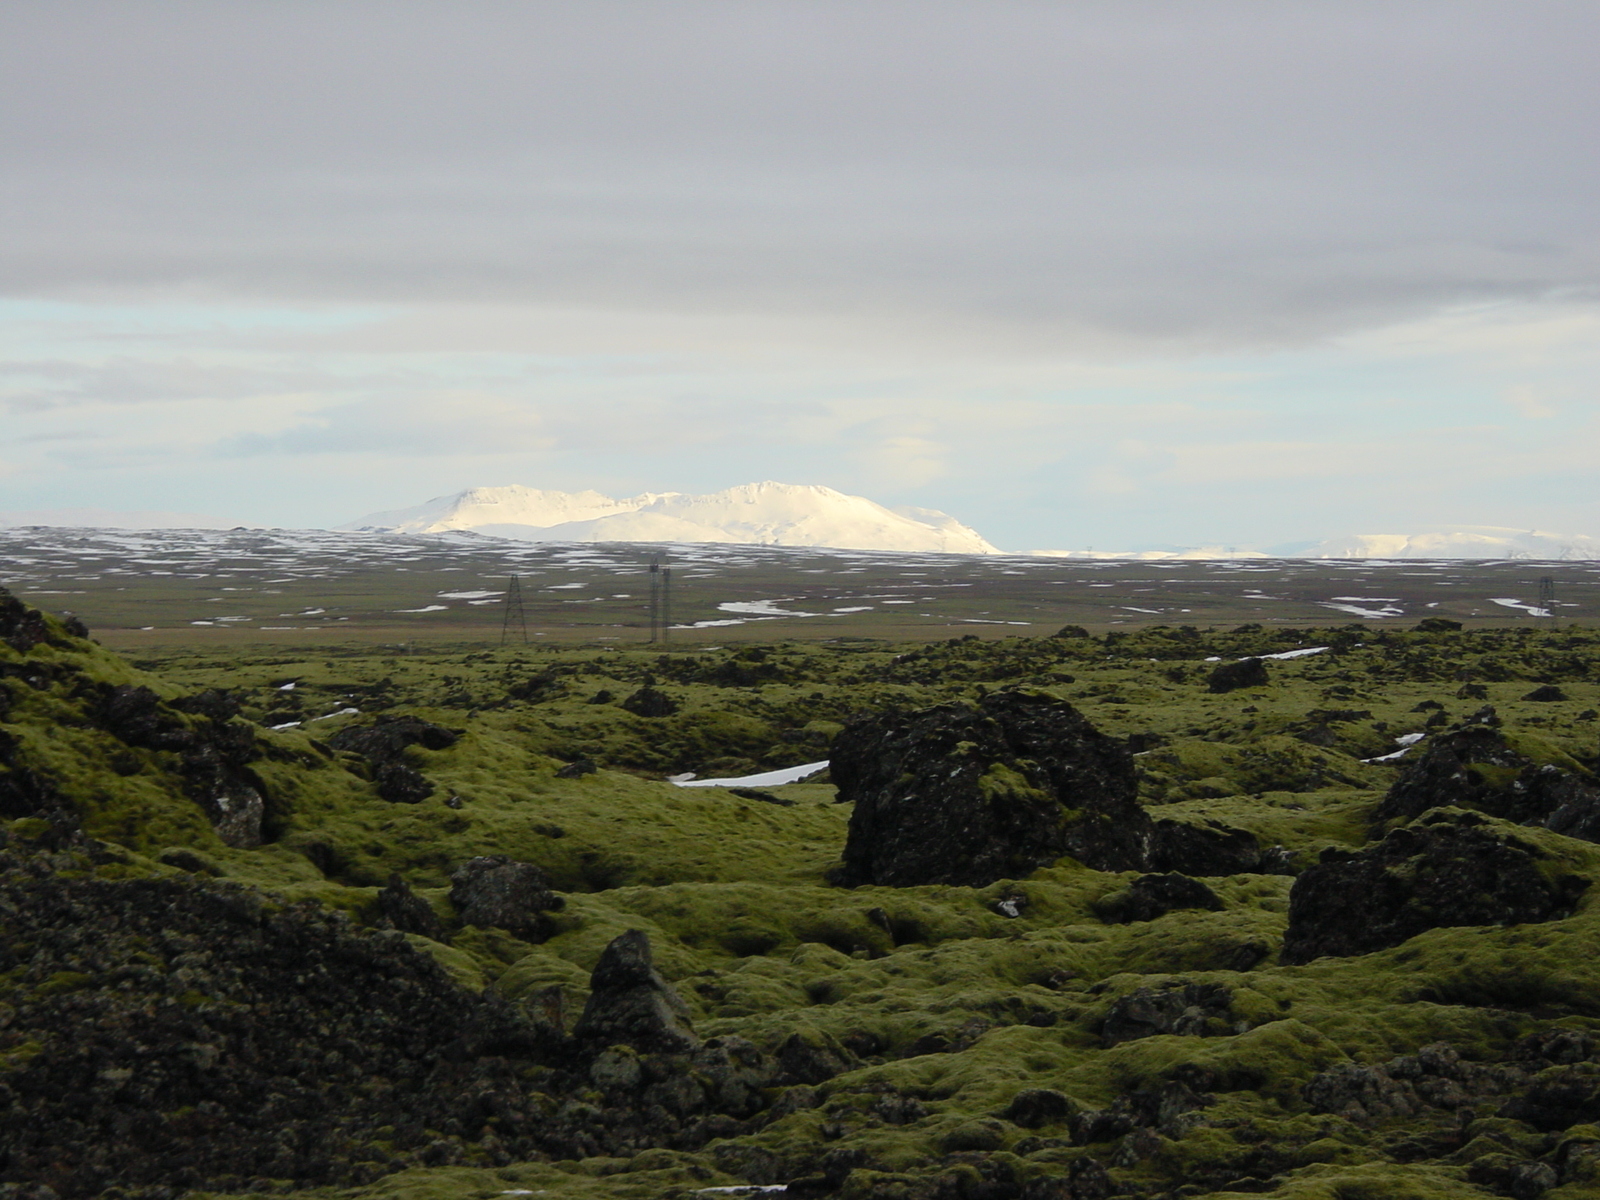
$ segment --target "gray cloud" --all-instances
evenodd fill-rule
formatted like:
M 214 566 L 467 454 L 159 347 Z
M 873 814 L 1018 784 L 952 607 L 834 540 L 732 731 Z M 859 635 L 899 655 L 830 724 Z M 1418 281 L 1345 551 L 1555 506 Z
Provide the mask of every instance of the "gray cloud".
M 1288 343 L 1483 298 L 1589 295 L 1600 285 L 1600 166 L 1595 156 L 1600 8 L 1565 1 L 1259 2 L 806 2 L 367 3 L 362 2 L 13 3 L 0 53 L 0 218 L 8 228 L 0 269 L 10 294 L 110 294 L 159 289 L 197 295 L 431 303 L 459 301 L 653 310 L 848 316 L 942 340 L 954 330 L 996 331 L 1031 344 L 1208 347 Z

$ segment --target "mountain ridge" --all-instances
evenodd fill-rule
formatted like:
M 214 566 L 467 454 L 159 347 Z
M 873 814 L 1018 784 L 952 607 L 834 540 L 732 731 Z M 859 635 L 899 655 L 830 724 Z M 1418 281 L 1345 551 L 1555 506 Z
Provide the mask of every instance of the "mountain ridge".
M 431 533 L 462 530 L 527 541 L 725 543 L 991 555 L 1003 553 L 974 530 L 942 511 L 912 507 L 892 509 L 864 497 L 848 495 L 823 485 L 802 485 L 763 481 L 703 494 L 651 492 L 620 500 L 592 491 L 569 493 L 516 485 L 472 488 L 409 508 L 370 514 L 338 527 L 345 531 L 379 530 L 406 533 Z

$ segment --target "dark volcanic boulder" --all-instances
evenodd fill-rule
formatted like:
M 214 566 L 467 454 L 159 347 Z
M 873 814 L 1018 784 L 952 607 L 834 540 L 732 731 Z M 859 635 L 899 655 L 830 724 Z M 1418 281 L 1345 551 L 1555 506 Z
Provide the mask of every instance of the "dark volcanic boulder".
M 620 1043 L 648 1052 L 689 1052 L 701 1044 L 691 1028 L 689 1010 L 675 990 L 655 971 L 649 939 L 642 931 L 630 930 L 613 940 L 606 948 L 592 973 L 590 997 L 572 1034 L 577 1040 L 599 1048 Z
M 376 898 L 377 924 L 403 932 L 417 934 L 436 940 L 445 940 L 443 925 L 430 905 L 415 893 L 403 878 L 394 873 L 385 888 L 379 890 Z
M 1223 910 L 1224 904 L 1206 884 L 1180 874 L 1143 875 L 1126 888 L 1113 893 L 1096 905 L 1096 911 L 1105 922 L 1121 924 L 1153 920 L 1169 912 L 1182 909 Z
M 1066 854 L 1100 870 L 1140 869 L 1149 856 L 1151 821 L 1137 802 L 1133 760 L 1124 743 L 1099 732 L 1068 703 L 1044 692 L 1006 691 L 987 695 L 975 704 L 948 704 L 916 712 L 878 715 L 849 724 L 834 740 L 830 768 L 841 802 L 855 803 L 837 882 L 847 886 L 944 884 L 982 886 L 1004 877 L 1018 878 Z
M 66 640 L 52 630 L 50 621 L 41 612 L 26 605 L 4 588 L 0 588 L 0 638 L 19 653 L 25 654 L 41 642 L 61 644 Z M 78 621 L 75 628 L 68 628 L 67 632 L 75 636 L 85 636 L 88 632 Z
M 1567 810 L 1562 819 L 1570 836 L 1585 836 L 1571 831 L 1579 827 L 1575 814 L 1600 807 L 1600 792 L 1581 776 L 1551 764 L 1540 764 L 1513 747 L 1499 728 L 1492 709 L 1486 708 L 1464 723 L 1429 740 L 1422 754 L 1403 770 L 1374 814 L 1375 822 L 1410 819 L 1435 808 L 1449 806 L 1470 808 L 1522 824 L 1546 824 L 1558 810 Z
M 1552 920 L 1568 915 L 1589 882 L 1570 875 L 1551 880 L 1540 867 L 1547 855 L 1470 813 L 1440 813 L 1417 824 L 1392 831 L 1382 842 L 1359 853 L 1329 856 L 1299 876 L 1291 889 L 1289 919 L 1281 961 L 1288 964 L 1309 962 L 1316 957 L 1357 955 L 1396 945 L 1423 931 L 1439 927 L 1512 924 Z
M 1102 1046 L 1109 1047 L 1127 1041 L 1158 1035 L 1225 1036 L 1234 1032 L 1231 1023 L 1232 993 L 1224 985 L 1208 983 L 1177 982 L 1163 987 L 1140 988 L 1114 1002 L 1101 1022 L 1100 1033 Z
M 1237 661 L 1218 665 L 1210 674 L 1207 681 L 1208 690 L 1213 693 L 1224 693 L 1243 688 L 1266 686 L 1270 681 L 1264 661 L 1258 657 L 1248 657 Z
M 536 865 L 516 861 L 503 854 L 471 858 L 451 875 L 450 901 L 464 924 L 482 927 L 497 927 L 529 940 L 541 941 L 549 935 L 548 921 L 541 914 L 562 909 L 565 902 L 551 891 L 548 876 Z
M 1256 837 L 1247 831 L 1227 826 L 1211 819 L 1202 825 L 1163 819 L 1155 822 L 1148 866 L 1157 871 L 1172 871 L 1201 876 L 1225 876 L 1245 873 L 1292 874 L 1290 854 L 1281 846 L 1261 847 Z
M 1541 686 L 1526 694 L 1520 699 L 1524 701 L 1541 702 L 1555 702 L 1564 701 L 1569 698 L 1562 689 L 1554 685 L 1547 684 Z
M 456 732 L 413 716 L 385 716 L 372 725 L 346 727 L 328 738 L 328 744 L 336 749 L 361 755 L 372 765 L 372 777 L 380 797 L 393 803 L 418 804 L 434 793 L 436 787 L 422 773 L 405 761 L 405 752 L 411 745 L 437 751 L 449 748 L 460 738 Z
M 373 781 L 381 798 L 392 803 L 416 804 L 422 802 L 435 792 L 435 785 L 419 771 L 405 762 L 380 762 L 373 767 Z
M 406 748 L 415 745 L 434 751 L 447 749 L 458 741 L 459 733 L 413 716 L 394 716 L 384 715 L 374 725 L 345 727 L 330 737 L 327 743 L 337 749 L 359 754 L 374 762 L 391 762 L 401 759 Z
M 147 687 L 124 684 L 105 690 L 94 713 L 98 725 L 129 746 L 176 754 L 185 792 L 203 809 L 220 839 L 232 846 L 253 847 L 262 843 L 267 812 L 265 787 L 248 765 L 258 757 L 254 727 L 231 719 L 238 709 L 225 694 L 212 690 L 168 704 Z
M 155 1197 L 195 1189 L 233 1192 L 280 1186 L 355 1185 L 422 1161 L 438 1130 L 451 1127 L 457 1146 L 485 1135 L 491 1112 L 498 1141 L 521 1156 L 579 1153 L 582 1141 L 535 1112 L 521 1073 L 557 1053 L 506 1006 L 458 987 L 436 963 L 395 934 L 358 933 L 344 918 L 309 905 L 276 904 L 240 887 L 195 878 L 100 880 L 84 869 L 105 856 L 80 838 L 71 843 L 76 869 L 60 855 L 19 859 L 14 841 L 0 856 L 0 968 L 8 978 L 0 1050 L 9 1063 L 0 1092 L 0 1184 L 46 1185 L 65 1200 L 111 1193 Z M 375 1158 L 366 1149 L 381 1137 L 387 1150 Z
M 664 692 L 648 683 L 621 701 L 621 707 L 626 711 L 642 718 L 662 718 L 678 712 L 679 704 Z

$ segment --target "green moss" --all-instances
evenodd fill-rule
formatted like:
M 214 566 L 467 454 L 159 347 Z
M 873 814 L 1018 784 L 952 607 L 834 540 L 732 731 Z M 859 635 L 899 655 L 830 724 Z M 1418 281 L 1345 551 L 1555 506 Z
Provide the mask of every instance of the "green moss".
M 1484 1062 L 1506 1057 L 1518 1038 L 1557 1026 L 1598 1029 L 1600 889 L 1568 919 L 1524 927 L 1434 929 L 1381 953 L 1278 966 L 1292 877 L 1246 875 L 1209 881 L 1225 905 L 1124 926 L 1101 923 L 1095 905 L 1133 879 L 1064 861 L 987 888 L 831 888 L 825 874 L 838 860 L 850 814 L 825 782 L 775 789 L 788 808 L 713 789 L 679 789 L 653 776 L 680 770 L 718 773 L 827 758 L 826 740 L 851 713 L 969 698 L 978 685 L 1055 686 L 1112 735 L 1145 735 L 1141 789 L 1155 817 L 1244 828 L 1308 865 L 1324 847 L 1359 848 L 1395 768 L 1358 759 L 1423 726 L 1418 701 L 1444 702 L 1458 718 L 1456 662 L 1492 655 L 1508 740 L 1531 759 L 1585 772 L 1595 727 L 1575 720 L 1600 694 L 1576 666 L 1600 638 L 1583 631 L 1578 649 L 1535 638 L 1393 634 L 1360 647 L 1347 635 L 1336 653 L 1272 664 L 1273 685 L 1244 696 L 1204 692 L 1205 658 L 1335 642 L 1337 631 L 1254 630 L 1231 633 L 1144 630 L 1122 639 L 1031 639 L 933 646 L 769 647 L 765 658 L 734 651 L 663 656 L 597 648 L 483 655 L 184 657 L 163 682 L 85 644 L 49 654 L 101 683 L 140 682 L 171 698 L 210 685 L 236 688 L 254 719 L 298 704 L 302 717 L 341 707 L 349 696 L 463 731 L 454 747 L 409 756 L 438 790 L 417 806 L 382 802 L 360 763 L 318 745 L 344 718 L 257 736 L 259 775 L 278 821 L 270 844 L 249 850 L 222 846 L 183 790 L 173 757 L 130 749 L 96 728 L 70 687 L 14 688 L 6 725 L 27 762 L 55 779 L 91 834 L 128 849 L 113 872 L 171 872 L 154 860 L 184 850 L 217 875 L 370 921 L 376 889 L 400 873 L 450 927 L 451 945 L 406 935 L 464 986 L 524 1002 L 560 987 L 570 1026 L 604 945 L 626 929 L 644 929 L 703 1036 L 740 1035 L 771 1051 L 794 1034 L 855 1060 L 817 1090 L 820 1103 L 692 1154 L 658 1149 L 629 1158 L 405 1171 L 340 1195 L 368 1200 L 451 1200 L 525 1190 L 557 1197 L 662 1197 L 740 1181 L 718 1169 L 718 1147 L 769 1149 L 787 1163 L 813 1164 L 830 1151 L 861 1151 L 871 1164 L 849 1176 L 846 1195 L 921 1195 L 930 1173 L 976 1171 L 964 1156 L 992 1155 L 1025 1178 L 1059 1173 L 1090 1148 L 1058 1144 L 1023 1155 L 1027 1135 L 1000 1116 L 1020 1090 L 1050 1087 L 1084 1110 L 1175 1079 L 1203 1080 L 1213 1102 L 1112 1170 L 1122 1184 L 1162 1194 L 1193 1178 L 1241 1178 L 1265 1147 L 1276 1157 L 1270 1195 L 1299 1200 L 1480 1195 L 1464 1178 L 1469 1160 L 1528 1147 L 1485 1124 L 1454 1161 L 1386 1162 L 1382 1137 L 1341 1119 L 1307 1112 L 1302 1089 L 1314 1074 L 1342 1062 L 1380 1063 L 1441 1040 Z M 568 901 L 541 945 L 458 924 L 446 897 L 452 869 L 480 853 L 501 853 L 542 866 Z M 1221 984 L 1232 999 L 1204 1036 L 1151 1036 L 1104 1048 L 1099 1029 L 1112 1005 L 1136 990 L 1184 982 Z M 1541 871 L 1600 881 L 1600 849 L 1540 830 L 1500 826 L 1542 852 Z M 602 689 L 624 696 L 650 671 L 682 707 L 673 717 L 647 721 L 591 699 Z M 1034 795 L 1021 772 L 995 765 L 979 785 L 992 803 Z M 1562 678 L 1572 706 L 1520 704 L 1526 677 Z M 926 1114 L 900 1125 L 884 1121 L 872 1106 L 886 1092 L 915 1098 Z M 49 821 L 12 821 L 10 837 L 46 839 Z M 509 690 L 536 673 L 553 681 L 520 701 Z M 570 779 L 556 772 L 581 756 L 602 768 Z M 1021 895 L 1020 917 L 1002 916 L 995 901 Z

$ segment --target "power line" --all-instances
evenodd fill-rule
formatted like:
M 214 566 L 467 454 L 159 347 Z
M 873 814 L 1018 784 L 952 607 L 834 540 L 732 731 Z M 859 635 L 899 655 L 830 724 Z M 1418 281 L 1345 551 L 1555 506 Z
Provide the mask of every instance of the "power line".
M 510 638 L 514 629 L 520 633 L 521 640 L 525 645 L 528 641 L 528 637 L 519 577 L 513 574 L 509 579 L 504 601 L 504 612 L 500 644 L 505 645 Z

